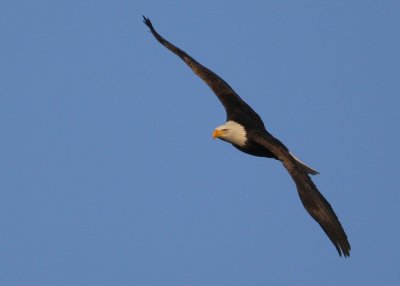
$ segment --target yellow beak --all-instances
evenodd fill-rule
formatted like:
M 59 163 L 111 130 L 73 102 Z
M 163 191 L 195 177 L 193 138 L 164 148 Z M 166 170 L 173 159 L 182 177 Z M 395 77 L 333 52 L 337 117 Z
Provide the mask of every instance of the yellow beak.
M 219 138 L 223 133 L 223 131 L 219 130 L 217 130 L 217 129 L 213 131 L 212 135 L 213 139 Z

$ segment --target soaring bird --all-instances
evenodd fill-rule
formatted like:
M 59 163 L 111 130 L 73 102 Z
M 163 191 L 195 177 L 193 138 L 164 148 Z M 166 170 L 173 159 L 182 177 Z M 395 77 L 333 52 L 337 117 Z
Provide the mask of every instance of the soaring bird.
M 311 216 L 318 223 L 329 238 L 337 250 L 340 256 L 349 257 L 351 248 L 345 232 L 334 211 L 329 203 L 319 191 L 311 179 L 309 175 L 316 175 L 318 172 L 305 164 L 291 154 L 286 146 L 267 131 L 263 122 L 259 115 L 245 102 L 240 97 L 222 78 L 198 62 L 184 51 L 172 44 L 160 35 L 154 28 L 150 20 L 143 15 L 143 21 L 147 26 L 152 34 L 158 42 L 182 59 L 193 71 L 197 75 L 209 86 L 216 95 L 226 110 L 227 120 L 224 124 L 216 128 L 213 132 L 213 138 L 217 138 L 232 144 L 233 146 L 241 151 L 254 156 L 273 158 L 280 161 L 292 178 L 297 188 L 299 196 L 304 207 Z

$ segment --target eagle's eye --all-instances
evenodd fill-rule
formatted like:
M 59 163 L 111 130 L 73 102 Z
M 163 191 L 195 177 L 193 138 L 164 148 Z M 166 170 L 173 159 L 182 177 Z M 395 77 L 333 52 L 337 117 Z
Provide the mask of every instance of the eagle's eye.
M 223 132 L 226 133 L 228 132 L 228 129 L 222 129 Z

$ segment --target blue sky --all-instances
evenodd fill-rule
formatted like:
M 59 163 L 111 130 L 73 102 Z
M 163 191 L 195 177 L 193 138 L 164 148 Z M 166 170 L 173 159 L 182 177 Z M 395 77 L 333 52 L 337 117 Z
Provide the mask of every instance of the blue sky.
M 233 3 L 229 1 L 6 1 L 0 3 L 0 103 L 1 156 L 0 245 L 0 285 L 322 285 L 399 285 L 400 195 L 398 190 L 399 152 L 400 60 L 399 1 L 252 1 Z M 269 131 L 286 144 L 296 155 L 322 173 L 313 180 L 333 206 L 348 234 L 352 247 L 351 258 L 340 258 L 323 232 L 304 210 L 289 176 L 278 162 L 244 155 L 224 142 L 211 140 L 212 130 L 225 121 L 225 112 L 213 93 L 176 57 L 156 42 L 141 21 L 142 14 L 148 16 L 162 35 L 223 77 L 262 117 Z

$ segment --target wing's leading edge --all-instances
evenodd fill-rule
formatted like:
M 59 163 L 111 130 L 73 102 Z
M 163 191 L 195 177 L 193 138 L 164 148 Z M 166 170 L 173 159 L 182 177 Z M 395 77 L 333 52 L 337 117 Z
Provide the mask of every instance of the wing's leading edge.
M 258 131 L 253 131 L 252 137 L 255 141 L 269 149 L 280 160 L 291 176 L 296 185 L 300 198 L 306 210 L 318 223 L 327 235 L 336 248 L 340 256 L 343 254 L 346 257 L 350 256 L 351 247 L 346 234 L 334 211 L 329 203 L 318 190 L 310 177 L 291 155 L 287 149 L 276 139 Z
M 150 20 L 143 15 L 143 22 L 149 27 L 150 31 L 157 41 L 179 57 L 192 69 L 194 73 L 198 76 L 211 88 L 225 108 L 226 110 L 228 120 L 234 120 L 236 116 L 240 116 L 244 117 L 248 116 L 259 123 L 263 127 L 262 121 L 258 114 L 245 102 L 240 97 L 224 80 L 212 71 L 199 63 L 184 51 L 172 44 L 160 35 L 154 28 Z

